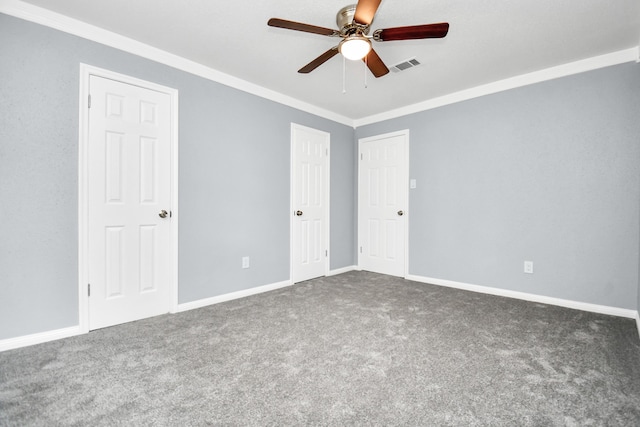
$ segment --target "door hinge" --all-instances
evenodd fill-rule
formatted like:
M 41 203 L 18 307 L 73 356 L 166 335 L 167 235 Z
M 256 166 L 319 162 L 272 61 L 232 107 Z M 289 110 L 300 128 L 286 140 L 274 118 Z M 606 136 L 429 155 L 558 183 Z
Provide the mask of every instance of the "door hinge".
M 361 245 L 360 247 L 360 253 L 364 252 L 363 251 L 363 249 Z
M 88 284 L 88 295 L 90 298 L 90 284 Z
M 360 156 L 360 160 L 363 160 L 363 155 L 361 152 Z
M 88 98 L 88 108 L 91 108 L 91 96 L 89 93 Z
M 325 153 L 325 154 L 327 157 L 329 153 L 328 152 L 328 148 L 326 148 Z
M 325 257 L 328 257 L 328 250 L 325 250 Z

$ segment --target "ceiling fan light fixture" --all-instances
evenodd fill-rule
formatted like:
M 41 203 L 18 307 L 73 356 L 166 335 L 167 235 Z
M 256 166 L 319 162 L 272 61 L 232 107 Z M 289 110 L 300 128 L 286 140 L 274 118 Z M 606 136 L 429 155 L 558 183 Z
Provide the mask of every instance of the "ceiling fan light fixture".
M 360 60 L 364 58 L 370 51 L 372 47 L 370 40 L 363 36 L 358 35 L 354 35 L 346 38 L 340 42 L 339 46 L 339 50 L 342 55 L 347 59 L 352 60 Z

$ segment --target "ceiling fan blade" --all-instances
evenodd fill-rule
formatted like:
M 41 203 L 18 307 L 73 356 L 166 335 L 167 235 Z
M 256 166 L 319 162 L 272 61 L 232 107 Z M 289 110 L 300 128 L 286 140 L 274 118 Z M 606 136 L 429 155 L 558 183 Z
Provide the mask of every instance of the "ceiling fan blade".
M 374 49 L 371 49 L 368 55 L 363 59 L 366 63 L 371 72 L 373 73 L 376 78 L 380 77 L 388 73 L 389 70 L 381 59 L 375 51 Z
M 434 23 L 436 24 L 431 24 L 383 29 L 376 30 L 373 35 L 374 40 L 379 41 L 389 41 L 414 39 L 437 38 L 442 38 L 447 35 L 449 28 L 449 23 Z
M 330 36 L 339 36 L 339 31 L 323 27 L 316 26 L 277 18 L 271 18 L 268 22 L 269 27 L 270 26 L 299 31 L 323 35 Z
M 324 53 L 297 71 L 300 73 L 309 73 L 330 59 L 334 56 L 338 54 L 338 48 L 339 47 L 335 46 Z
M 353 21 L 356 23 L 364 25 L 370 25 L 374 18 L 376 12 L 382 0 L 359 0 L 355 11 Z

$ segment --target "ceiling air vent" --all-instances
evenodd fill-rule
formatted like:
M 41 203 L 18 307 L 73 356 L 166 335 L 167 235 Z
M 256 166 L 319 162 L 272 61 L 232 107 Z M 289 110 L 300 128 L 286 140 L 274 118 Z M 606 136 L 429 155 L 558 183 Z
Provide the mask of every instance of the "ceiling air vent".
M 397 72 L 404 71 L 410 68 L 416 67 L 416 66 L 420 65 L 420 63 L 417 59 L 413 58 L 397 64 L 389 68 L 394 72 Z

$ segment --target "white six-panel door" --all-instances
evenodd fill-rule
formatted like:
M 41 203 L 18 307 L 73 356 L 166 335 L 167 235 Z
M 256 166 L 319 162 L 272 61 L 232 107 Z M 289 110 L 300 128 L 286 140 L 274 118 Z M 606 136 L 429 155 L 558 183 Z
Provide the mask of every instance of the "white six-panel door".
M 408 145 L 408 131 L 404 131 L 359 140 L 359 169 L 358 238 L 359 242 L 358 253 L 358 261 L 360 269 L 401 277 L 405 277 L 405 249 L 407 210 L 408 163 L 407 159 Z
M 89 305 L 89 330 L 100 328 L 169 312 L 171 305 L 171 148 L 171 102 L 168 94 L 92 75 L 88 79 L 91 102 L 89 111 L 88 154 L 88 232 L 88 278 L 90 286 Z
M 292 243 L 291 247 L 292 279 L 294 283 L 326 275 L 328 262 L 328 164 L 330 135 L 325 132 L 293 124 L 291 128 L 292 148 Z

